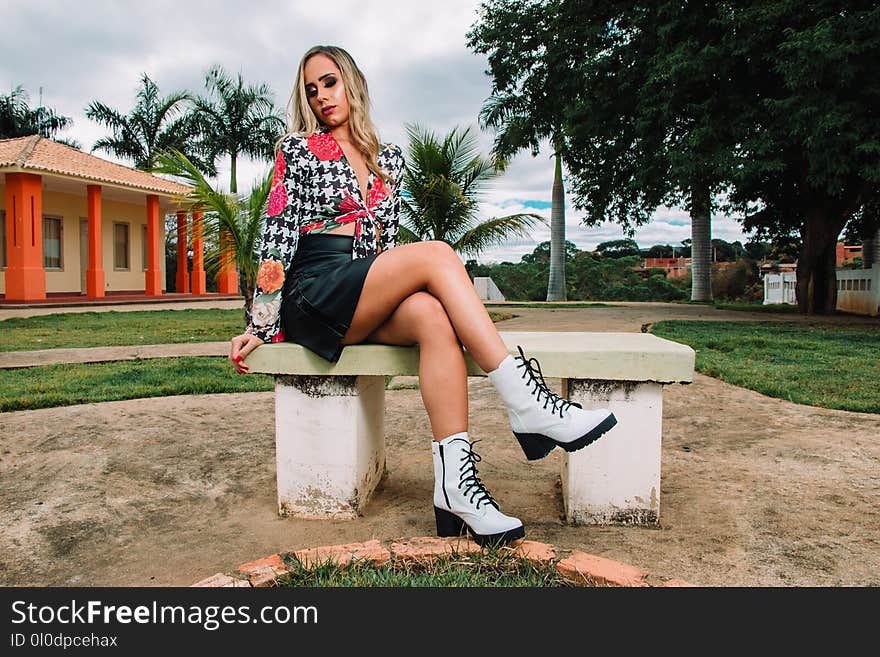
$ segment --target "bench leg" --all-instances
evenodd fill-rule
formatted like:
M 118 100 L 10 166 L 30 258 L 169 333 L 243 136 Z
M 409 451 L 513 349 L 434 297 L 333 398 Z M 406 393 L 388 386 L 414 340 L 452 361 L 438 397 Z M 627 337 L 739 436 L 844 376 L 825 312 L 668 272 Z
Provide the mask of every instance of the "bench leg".
M 370 496 L 385 470 L 384 419 L 384 376 L 277 376 L 275 396 L 278 505 L 280 515 L 307 518 L 354 518 Z
M 658 383 L 562 379 L 562 396 L 580 403 L 586 408 L 607 408 L 614 413 L 618 421 L 617 425 L 595 443 L 581 450 L 565 455 L 562 471 L 563 494 L 567 521 L 576 524 L 631 524 L 654 525 L 659 523 L 662 416 L 662 385 Z

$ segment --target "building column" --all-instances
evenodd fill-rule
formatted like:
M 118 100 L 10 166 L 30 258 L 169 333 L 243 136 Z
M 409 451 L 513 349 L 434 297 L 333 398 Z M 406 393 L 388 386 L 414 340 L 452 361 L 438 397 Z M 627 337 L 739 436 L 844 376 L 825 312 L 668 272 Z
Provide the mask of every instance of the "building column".
M 96 298 L 105 296 L 105 273 L 103 269 L 102 242 L 102 198 L 100 185 L 87 185 L 88 231 L 88 254 L 89 260 L 86 274 L 87 286 L 86 292 L 87 296 Z
M 162 296 L 162 286 L 159 256 L 160 251 L 159 246 L 159 207 L 157 195 L 147 195 L 146 199 L 147 221 L 147 270 L 145 274 L 145 295 Z
M 6 183 L 6 215 L 7 267 L 5 273 L 5 299 L 18 301 L 46 299 L 46 273 L 43 266 L 42 205 L 42 176 L 26 173 L 7 173 L 5 177 Z
M 190 291 L 189 282 L 187 250 L 187 215 L 186 211 L 177 211 L 177 267 L 175 291 L 179 293 L 186 293 Z
M 206 294 L 206 274 L 204 268 L 204 249 L 202 212 L 198 211 L 192 212 L 193 224 L 193 236 L 192 240 L 193 252 L 193 266 L 191 276 L 191 290 L 192 294 Z
M 239 291 L 237 274 L 234 255 L 234 247 L 232 244 L 227 231 L 221 228 L 220 235 L 220 268 L 218 274 L 218 292 L 222 294 L 237 294 Z

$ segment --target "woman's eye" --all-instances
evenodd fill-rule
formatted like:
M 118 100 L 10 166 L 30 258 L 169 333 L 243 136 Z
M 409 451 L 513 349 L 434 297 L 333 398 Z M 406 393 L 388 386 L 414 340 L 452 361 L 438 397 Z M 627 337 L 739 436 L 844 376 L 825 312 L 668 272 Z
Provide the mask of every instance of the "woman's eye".
M 325 88 L 328 88 L 334 86 L 336 82 L 336 78 L 328 78 L 325 83 Z

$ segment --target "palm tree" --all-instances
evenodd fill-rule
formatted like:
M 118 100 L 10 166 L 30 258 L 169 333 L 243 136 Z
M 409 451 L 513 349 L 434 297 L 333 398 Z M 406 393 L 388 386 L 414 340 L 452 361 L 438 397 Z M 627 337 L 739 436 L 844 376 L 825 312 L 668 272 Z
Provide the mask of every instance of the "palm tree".
M 491 246 L 501 244 L 512 235 L 528 236 L 533 223 L 545 221 L 538 214 L 524 213 L 480 221 L 478 217 L 480 196 L 487 183 L 498 176 L 503 168 L 503 163 L 482 158 L 479 154 L 477 140 L 468 129 L 455 128 L 440 141 L 433 133 L 415 125 L 406 125 L 409 144 L 403 183 L 406 193 L 402 198 L 402 212 L 404 219 L 398 234 L 398 240 L 403 243 L 432 239 L 445 241 L 461 254 L 474 255 Z
M 9 95 L 0 95 L 0 139 L 14 138 L 38 134 L 44 137 L 79 148 L 79 145 L 71 140 L 56 139 L 56 133 L 72 125 L 72 118 L 55 113 L 53 109 L 42 106 L 31 109 L 29 105 L 29 97 L 23 86 L 19 85 L 13 89 Z
M 564 188 L 562 176 L 562 163 L 564 143 L 560 130 L 537 118 L 527 104 L 526 96 L 498 92 L 490 96 L 485 102 L 480 113 L 480 124 L 483 129 L 490 127 L 497 130 L 493 150 L 495 157 L 507 160 L 524 148 L 529 148 L 533 156 L 538 155 L 540 139 L 549 138 L 554 146 L 555 169 L 551 200 L 551 238 L 550 271 L 546 301 L 566 301 L 565 264 L 565 221 Z
M 194 116 L 183 111 L 191 96 L 185 92 L 176 92 L 161 98 L 157 85 L 144 73 L 141 77 L 141 85 L 136 94 L 136 104 L 128 116 L 96 100 L 91 102 L 86 109 L 86 116 L 109 128 L 113 134 L 95 141 L 92 151 L 102 150 L 121 158 L 131 160 L 137 169 L 151 171 L 156 165 L 159 152 L 165 149 L 173 148 L 183 153 L 202 170 L 212 175 L 217 175 L 210 158 L 203 158 L 200 153 L 203 149 L 199 143 L 199 126 Z
M 157 165 L 152 172 L 167 174 L 180 178 L 191 187 L 191 191 L 179 197 L 178 202 L 188 206 L 202 208 L 206 242 L 214 245 L 213 249 L 205 254 L 206 268 L 215 273 L 220 263 L 227 254 L 233 258 L 239 274 L 239 284 L 244 300 L 244 325 L 250 324 L 252 300 L 257 278 L 259 252 L 263 233 L 264 219 L 272 182 L 272 170 L 263 178 L 256 181 L 249 195 L 240 195 L 216 189 L 207 181 L 196 165 L 180 152 L 174 149 L 157 153 Z M 219 239 L 222 234 L 225 239 Z
M 274 145 L 284 128 L 284 120 L 274 106 L 270 89 L 266 84 L 245 86 L 240 72 L 235 80 L 228 78 L 221 67 L 213 66 L 206 75 L 205 83 L 209 93 L 209 98 L 198 97 L 194 101 L 194 109 L 204 135 L 209 136 L 212 149 L 211 158 L 213 164 L 219 156 L 228 155 L 231 159 L 231 171 L 230 190 L 232 194 L 237 193 L 237 159 L 240 154 L 270 161 L 274 160 Z

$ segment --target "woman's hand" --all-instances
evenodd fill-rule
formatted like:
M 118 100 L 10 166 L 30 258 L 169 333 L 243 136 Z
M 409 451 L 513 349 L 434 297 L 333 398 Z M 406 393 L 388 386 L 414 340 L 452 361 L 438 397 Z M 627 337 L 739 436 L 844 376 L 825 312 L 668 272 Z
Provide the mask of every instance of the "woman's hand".
M 248 333 L 244 333 L 232 338 L 230 352 L 228 358 L 232 364 L 236 372 L 240 374 L 248 374 L 249 367 L 242 361 L 248 354 L 263 343 L 263 340 L 256 336 Z

